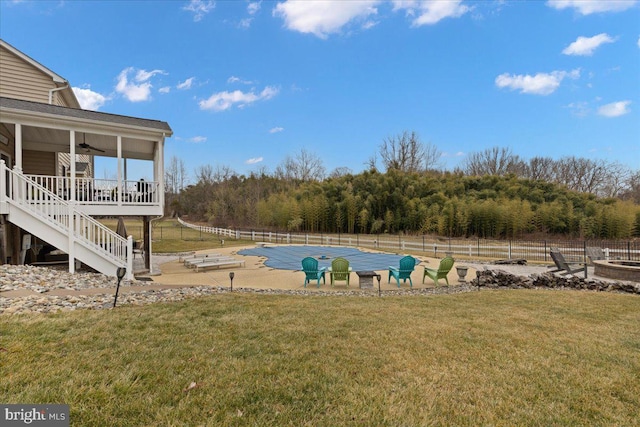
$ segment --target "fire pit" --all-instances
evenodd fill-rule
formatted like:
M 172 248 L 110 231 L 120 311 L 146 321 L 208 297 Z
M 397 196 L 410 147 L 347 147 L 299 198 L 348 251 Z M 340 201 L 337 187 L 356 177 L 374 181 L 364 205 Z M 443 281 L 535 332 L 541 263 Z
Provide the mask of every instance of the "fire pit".
M 640 282 L 640 261 L 614 260 L 597 260 L 593 262 L 595 267 L 594 272 L 595 275 L 607 278 L 620 280 Z

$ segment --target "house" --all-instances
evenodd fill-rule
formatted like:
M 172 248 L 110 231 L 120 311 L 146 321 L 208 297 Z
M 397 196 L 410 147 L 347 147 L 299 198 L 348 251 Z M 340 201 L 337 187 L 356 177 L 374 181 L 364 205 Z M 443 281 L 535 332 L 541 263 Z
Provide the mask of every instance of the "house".
M 151 220 L 163 215 L 164 199 L 164 140 L 173 134 L 167 122 L 86 110 L 82 109 L 68 81 L 4 41 L 0 39 L 0 263 L 21 264 L 24 253 L 35 241 L 44 242 L 67 254 L 69 271 L 74 272 L 79 261 L 105 274 L 115 275 L 118 268 L 127 268 L 127 277 L 133 277 L 133 242 L 103 226 L 96 217 L 134 217 L 142 219 L 146 269 L 151 271 Z M 154 177 L 144 181 L 128 179 L 127 164 L 128 159 L 149 162 Z M 116 170 L 110 172 L 111 179 L 96 179 L 94 162 L 97 156 L 111 158 Z

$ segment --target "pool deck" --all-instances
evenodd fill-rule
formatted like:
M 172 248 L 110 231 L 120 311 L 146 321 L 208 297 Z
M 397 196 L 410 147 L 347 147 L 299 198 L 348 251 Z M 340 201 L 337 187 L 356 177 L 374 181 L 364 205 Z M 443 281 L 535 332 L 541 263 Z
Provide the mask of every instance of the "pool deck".
M 234 272 L 233 286 L 238 288 L 271 289 L 285 289 L 289 290 L 304 289 L 304 273 L 299 271 L 275 269 L 265 266 L 266 257 L 237 254 L 243 249 L 255 248 L 255 245 L 239 247 L 218 248 L 207 251 L 199 251 L 196 253 L 218 253 L 245 260 L 245 266 L 240 268 L 234 267 L 201 272 L 197 272 L 184 266 L 176 256 L 166 263 L 167 256 L 154 256 L 161 274 L 150 276 L 155 284 L 162 285 L 173 285 L 196 286 L 200 285 L 219 286 L 230 286 L 229 272 Z M 428 278 L 424 279 L 426 284 L 422 284 L 423 266 L 436 268 L 440 259 L 425 257 L 415 257 L 421 261 L 416 267 L 411 276 L 414 289 L 433 288 L 435 284 Z M 332 289 L 338 290 L 353 289 L 359 289 L 358 275 L 353 270 L 349 287 L 343 282 L 338 282 L 332 287 L 327 273 L 325 285 L 321 283 L 320 290 L 326 291 Z M 387 283 L 388 275 L 388 269 L 376 270 L 381 276 L 380 289 L 385 290 L 399 289 L 393 278 L 391 283 Z M 451 286 L 458 285 L 458 277 L 455 266 L 448 276 Z M 467 276 L 467 281 L 475 277 L 475 268 L 470 267 Z M 313 290 L 318 289 L 315 281 L 307 285 L 306 290 Z M 402 288 L 409 288 L 409 282 L 400 284 Z M 445 281 L 441 279 L 440 285 L 446 285 Z M 377 281 L 373 282 L 377 291 Z

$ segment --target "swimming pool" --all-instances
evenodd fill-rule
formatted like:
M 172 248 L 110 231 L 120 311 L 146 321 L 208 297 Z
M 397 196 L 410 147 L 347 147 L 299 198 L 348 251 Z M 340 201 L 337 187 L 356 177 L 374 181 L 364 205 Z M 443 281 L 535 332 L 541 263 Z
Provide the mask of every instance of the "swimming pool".
M 398 266 L 400 260 L 404 255 L 364 252 L 356 248 L 346 247 L 312 246 L 304 245 L 294 246 L 270 246 L 239 250 L 238 255 L 244 255 L 266 257 L 265 265 L 272 268 L 287 270 L 301 270 L 301 262 L 304 257 L 312 257 L 318 259 L 320 267 L 330 267 L 332 260 L 337 257 L 342 257 L 348 260 L 353 271 L 386 270 L 390 266 Z M 418 265 L 419 260 L 415 259 Z

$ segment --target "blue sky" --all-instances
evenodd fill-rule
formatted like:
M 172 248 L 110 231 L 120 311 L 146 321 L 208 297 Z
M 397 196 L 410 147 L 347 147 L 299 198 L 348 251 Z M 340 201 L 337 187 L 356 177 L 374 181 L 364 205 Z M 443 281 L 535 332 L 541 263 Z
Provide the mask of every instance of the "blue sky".
M 574 0 L 526 1 L 353 1 L 209 1 L 205 0 L 137 1 L 0 1 L 0 37 L 71 82 L 84 107 L 100 111 L 168 121 L 175 133 L 166 143 L 166 159 L 175 156 L 183 161 L 191 178 L 200 165 L 226 166 L 243 175 L 262 168 L 272 172 L 287 157 L 305 150 L 321 158 L 328 173 L 340 166 L 360 173 L 385 138 L 414 130 L 422 141 L 442 151 L 442 167 L 453 170 L 468 154 L 496 146 L 509 148 L 521 158 L 574 156 L 622 163 L 637 171 L 640 167 L 640 1 L 578 1 Z

